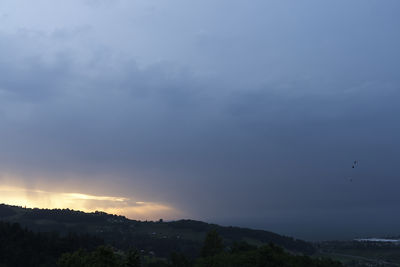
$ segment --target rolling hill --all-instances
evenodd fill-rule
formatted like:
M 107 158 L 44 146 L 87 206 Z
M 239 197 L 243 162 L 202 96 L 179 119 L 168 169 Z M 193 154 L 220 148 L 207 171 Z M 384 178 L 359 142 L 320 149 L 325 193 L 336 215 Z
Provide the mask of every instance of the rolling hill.
M 310 255 L 314 253 L 315 249 L 311 243 L 280 235 L 267 231 L 236 227 L 226 227 L 193 220 L 182 220 L 167 222 L 161 221 L 144 221 L 130 220 L 123 216 L 113 215 L 102 212 L 87 213 L 68 209 L 33 209 L 0 204 L 0 220 L 19 224 L 24 227 L 35 232 L 55 232 L 65 235 L 69 233 L 88 234 L 101 238 L 108 244 L 119 249 L 126 249 L 130 247 L 136 247 L 144 253 L 150 253 L 162 257 L 167 257 L 173 252 L 180 252 L 191 257 L 197 257 L 207 232 L 214 229 L 220 234 L 227 246 L 231 245 L 235 242 L 245 241 L 250 244 L 259 245 L 271 243 L 280 246 L 293 253 Z

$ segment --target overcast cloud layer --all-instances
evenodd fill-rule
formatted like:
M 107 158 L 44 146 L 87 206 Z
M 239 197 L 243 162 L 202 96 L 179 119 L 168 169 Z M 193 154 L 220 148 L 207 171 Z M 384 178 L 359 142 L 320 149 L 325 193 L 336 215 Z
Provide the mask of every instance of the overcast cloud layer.
M 399 195 L 400 107 L 400 69 L 399 0 L 316 1 L 168 0 L 128 0 L 14 1 L 0 1 L 0 174 L 7 183 L 14 177 L 31 189 L 44 185 L 61 192 L 61 184 L 68 184 L 70 192 L 85 189 L 81 193 L 119 196 L 156 203 L 164 203 L 180 211 L 183 217 L 219 223 L 256 227 L 304 238 L 348 238 L 363 235 L 400 235 Z M 351 169 L 353 160 L 359 160 L 359 168 Z

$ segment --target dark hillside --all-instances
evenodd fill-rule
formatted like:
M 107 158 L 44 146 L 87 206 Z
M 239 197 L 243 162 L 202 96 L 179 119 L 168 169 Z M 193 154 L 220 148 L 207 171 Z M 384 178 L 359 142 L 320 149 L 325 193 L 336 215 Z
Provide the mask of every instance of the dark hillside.
M 2 204 L 0 204 L 0 218 L 13 216 L 14 215 L 17 213 L 14 209 L 6 205 Z
M 0 205 L 1 219 L 6 221 L 19 223 L 28 229 L 38 232 L 57 232 L 63 235 L 73 232 L 80 234 L 91 234 L 103 239 L 106 243 L 123 250 L 133 247 L 161 257 L 168 257 L 174 251 L 183 253 L 190 257 L 197 257 L 206 233 L 215 229 L 222 237 L 225 245 L 229 246 L 238 241 L 245 241 L 257 246 L 271 243 L 275 244 L 295 253 L 312 254 L 314 250 L 312 244 L 266 231 L 234 227 L 226 227 L 193 220 L 182 220 L 170 222 L 154 222 L 130 220 L 122 216 L 112 215 L 101 212 L 88 213 L 66 209 L 31 209 L 4 205 Z
M 251 240 L 267 244 L 268 243 L 272 243 L 278 245 L 287 249 L 291 251 L 295 251 L 300 252 L 307 254 L 311 254 L 315 251 L 313 246 L 309 243 L 302 240 L 298 240 L 293 238 L 280 235 L 272 232 L 261 230 L 255 230 L 246 228 L 234 227 L 231 226 L 227 227 L 223 227 L 218 225 L 205 223 L 204 222 L 189 220 L 182 220 L 178 221 L 170 222 L 169 225 L 176 229 L 189 229 L 196 232 L 207 232 L 211 230 L 216 230 L 224 239 L 230 243 L 241 241 L 245 238 L 248 240 Z
M 55 266 L 57 259 L 64 253 L 75 251 L 79 249 L 86 249 L 91 250 L 103 244 L 102 240 L 93 236 L 83 235 L 77 235 L 71 234 L 61 237 L 54 233 L 37 233 L 21 228 L 19 224 L 13 223 L 0 222 L 0 266 L 19 266 L 23 267 L 30 266 Z

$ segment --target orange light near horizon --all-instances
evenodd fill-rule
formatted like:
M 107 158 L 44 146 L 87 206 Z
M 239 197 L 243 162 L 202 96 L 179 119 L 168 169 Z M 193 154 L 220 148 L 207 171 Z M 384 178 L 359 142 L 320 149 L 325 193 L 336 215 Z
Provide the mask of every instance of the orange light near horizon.
M 76 200 L 102 200 L 109 201 L 122 202 L 129 201 L 129 199 L 128 198 L 118 197 L 100 196 L 89 195 L 85 194 L 77 193 L 61 193 L 67 198 L 68 198 Z M 138 203 L 137 201 L 136 203 Z
M 30 208 L 66 209 L 66 208 L 88 212 L 93 212 L 97 210 L 103 211 L 114 214 L 123 215 L 131 219 L 144 220 L 156 220 L 160 218 L 171 219 L 177 219 L 181 213 L 171 206 L 164 204 L 151 202 L 137 201 L 133 201 L 125 197 L 101 196 L 79 193 L 62 193 L 39 190 L 33 190 L 20 187 L 6 186 L 0 186 L 0 203 L 5 203 L 10 205 L 23 206 Z

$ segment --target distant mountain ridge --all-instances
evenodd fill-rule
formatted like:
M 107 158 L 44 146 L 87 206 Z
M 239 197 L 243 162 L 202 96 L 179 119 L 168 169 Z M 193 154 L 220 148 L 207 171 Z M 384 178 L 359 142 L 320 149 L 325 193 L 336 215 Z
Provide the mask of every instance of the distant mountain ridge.
M 311 243 L 267 231 L 236 227 L 226 227 L 193 220 L 182 220 L 167 222 L 161 221 L 144 221 L 130 220 L 123 216 L 109 214 L 102 212 L 87 213 L 68 209 L 34 209 L 0 204 L 0 221 L 15 222 L 20 224 L 28 229 L 39 232 L 57 232 L 65 235 L 69 233 L 88 234 L 102 238 L 105 242 L 117 248 L 124 249 L 135 247 L 143 251 L 156 254 L 161 257 L 168 257 L 172 251 L 181 252 L 194 257 L 198 255 L 203 241 L 207 232 L 214 229 L 219 233 L 228 246 L 236 242 L 245 241 L 251 244 L 258 245 L 272 243 L 294 253 L 300 253 L 309 255 L 315 253 L 315 248 Z

